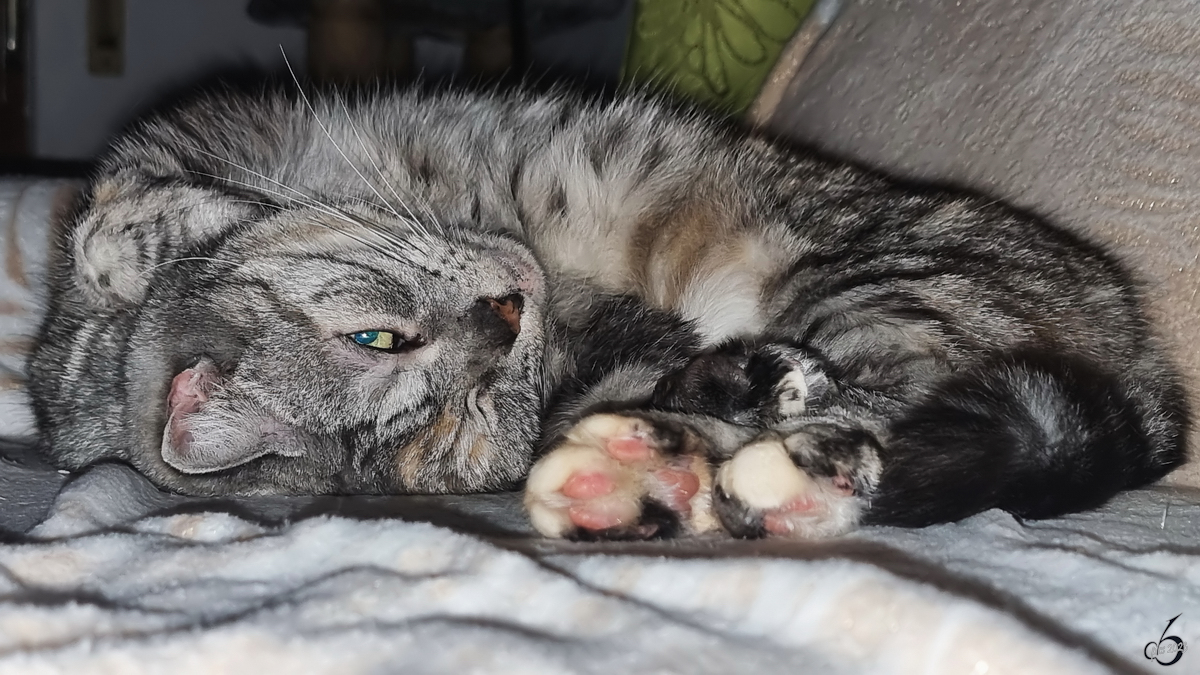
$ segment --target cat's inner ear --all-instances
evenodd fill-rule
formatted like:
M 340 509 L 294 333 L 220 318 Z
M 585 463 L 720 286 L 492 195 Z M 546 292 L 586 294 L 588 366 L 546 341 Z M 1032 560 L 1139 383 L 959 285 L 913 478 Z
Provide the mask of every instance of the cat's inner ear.
M 248 402 L 240 401 L 238 405 L 214 396 L 223 385 L 222 375 L 213 361 L 205 357 L 193 366 L 177 374 L 171 382 L 167 403 L 168 412 L 161 445 L 162 457 L 168 465 L 185 474 L 203 474 L 229 469 L 270 454 L 295 457 L 306 454 L 313 441 L 307 434 L 281 422 Z

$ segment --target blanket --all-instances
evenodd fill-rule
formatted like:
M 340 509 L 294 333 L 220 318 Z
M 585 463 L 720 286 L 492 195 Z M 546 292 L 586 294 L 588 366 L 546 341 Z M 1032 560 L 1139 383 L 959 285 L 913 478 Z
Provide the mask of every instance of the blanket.
M 24 389 L 24 362 L 43 312 L 45 295 L 44 272 L 52 237 L 51 223 L 68 210 L 78 187 L 78 181 L 25 178 L 6 178 L 0 181 L 0 437 L 25 437 L 33 432 L 33 421 Z
M 1141 490 L 1124 495 L 1102 510 L 1048 521 L 1021 522 L 998 510 L 921 531 L 874 527 L 833 542 L 740 542 L 714 538 L 635 544 L 580 544 L 540 540 L 522 528 L 517 495 L 340 499 L 214 501 L 163 494 L 127 467 L 104 464 L 74 479 L 57 498 L 48 518 L 26 536 L 0 547 L 0 673 L 73 672 L 170 673 L 421 672 L 456 673 L 957 673 L 961 674 L 1159 672 L 1162 667 L 1143 653 L 1168 634 L 1191 646 L 1200 638 L 1200 502 L 1180 489 Z M 1200 672 L 1200 657 L 1185 651 L 1171 673 Z

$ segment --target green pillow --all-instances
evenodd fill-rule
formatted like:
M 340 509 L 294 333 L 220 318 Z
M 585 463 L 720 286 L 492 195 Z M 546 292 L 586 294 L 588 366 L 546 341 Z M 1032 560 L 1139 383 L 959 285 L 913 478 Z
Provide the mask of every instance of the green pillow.
M 738 116 L 749 108 L 790 38 L 817 0 L 637 0 L 622 75 L 622 81 L 649 84 L 695 100 L 722 112 Z

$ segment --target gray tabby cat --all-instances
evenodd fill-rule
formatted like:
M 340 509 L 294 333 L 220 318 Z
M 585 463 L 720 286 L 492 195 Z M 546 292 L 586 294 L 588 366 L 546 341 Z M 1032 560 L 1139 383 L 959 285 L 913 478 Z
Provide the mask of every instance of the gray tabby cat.
M 864 523 L 919 525 L 956 519 L 996 506 L 1023 517 L 1045 517 L 1099 505 L 1118 491 L 1156 480 L 1184 461 L 1185 398 L 1173 369 L 1152 337 L 1127 273 L 1095 247 L 1003 205 L 963 193 L 900 185 L 638 95 L 603 102 L 560 93 L 425 93 L 409 90 L 344 101 L 337 97 L 211 95 L 145 122 L 114 145 L 65 237 L 48 314 L 29 368 L 45 451 L 71 470 L 108 458 L 128 461 L 164 488 L 196 494 L 472 492 L 510 487 L 527 477 L 525 503 L 535 528 L 553 537 L 645 538 L 722 529 L 736 536 L 829 537 Z

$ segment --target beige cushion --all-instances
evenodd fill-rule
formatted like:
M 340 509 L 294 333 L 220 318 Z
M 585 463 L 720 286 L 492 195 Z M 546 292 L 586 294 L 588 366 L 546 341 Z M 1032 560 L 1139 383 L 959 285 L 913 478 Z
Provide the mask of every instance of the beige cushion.
M 1200 333 L 1200 271 L 1196 264 L 1200 241 L 1200 17 L 1193 2 L 1175 0 L 1135 3 L 1118 0 L 978 0 L 959 4 L 935 0 L 860 0 L 848 2 L 815 49 L 802 64 L 767 125 L 774 130 L 904 176 L 940 180 L 979 187 L 1104 243 L 1129 262 L 1146 282 L 1155 317 L 1194 393 L 1200 380 L 1200 352 L 1192 343 Z M 1178 470 L 1168 481 L 1200 487 L 1200 463 Z

